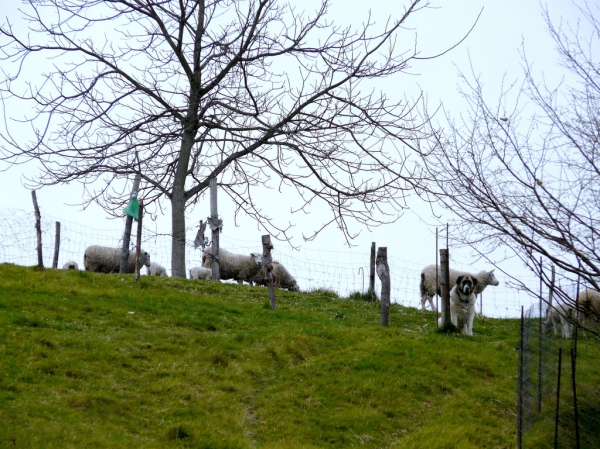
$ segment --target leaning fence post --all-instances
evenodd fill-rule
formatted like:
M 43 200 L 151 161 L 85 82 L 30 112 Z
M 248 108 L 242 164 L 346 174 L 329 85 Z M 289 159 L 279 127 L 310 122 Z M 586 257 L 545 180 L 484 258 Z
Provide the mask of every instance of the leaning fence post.
M 43 268 L 42 245 L 41 220 L 40 210 L 39 209 L 35 190 L 31 190 L 34 207 L 34 211 L 36 219 L 35 227 L 37 232 L 37 245 L 38 267 Z
M 557 384 L 556 401 L 555 427 L 555 433 L 554 448 L 557 449 L 558 447 L 558 436 L 559 416 L 560 390 L 561 376 L 562 354 L 562 347 L 559 347 L 558 368 Z
M 272 310 L 276 310 L 276 300 L 274 288 L 273 284 L 272 269 L 272 259 L 271 250 L 273 249 L 273 245 L 271 244 L 270 235 L 263 235 L 262 238 L 263 253 L 262 258 L 262 264 L 263 276 L 266 280 L 269 294 L 270 302 L 270 306 Z
M 375 301 L 376 296 L 375 293 L 375 272 L 376 256 L 375 252 L 376 246 L 376 242 L 372 242 L 370 253 L 370 261 L 369 284 L 369 294 L 371 301 Z
M 387 257 L 387 247 L 379 247 L 377 251 L 376 264 L 376 270 L 381 282 L 381 307 L 380 324 L 387 327 L 389 323 L 390 303 L 390 296 L 391 288 L 389 268 Z
M 55 242 L 54 255 L 52 267 L 53 269 L 57 269 L 58 267 L 59 252 L 60 244 L 60 222 L 57 221 L 55 224 L 56 225 L 55 232 Z
M 141 252 L 141 245 L 142 229 L 143 207 L 143 201 L 140 200 L 139 205 L 139 210 L 137 232 L 136 250 L 135 261 L 135 279 L 136 283 L 139 279 L 140 275 L 141 262 L 140 260 Z
M 445 326 L 451 322 L 450 303 L 450 291 L 449 268 L 449 264 L 448 249 L 439 249 L 440 257 L 440 284 L 442 308 L 442 326 Z

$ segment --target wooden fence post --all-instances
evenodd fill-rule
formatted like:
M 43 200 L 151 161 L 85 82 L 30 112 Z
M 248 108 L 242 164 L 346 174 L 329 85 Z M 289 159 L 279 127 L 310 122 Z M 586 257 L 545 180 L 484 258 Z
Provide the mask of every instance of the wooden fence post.
M 124 232 L 120 265 L 119 273 L 123 274 L 127 272 L 127 268 L 129 256 L 129 248 L 133 221 L 133 217 L 127 214 L 125 228 Z M 134 180 L 130 196 L 130 200 L 134 195 L 137 195 L 141 179 L 141 175 L 137 174 Z
M 214 224 L 218 221 L 217 187 L 217 181 L 216 177 L 209 180 L 210 198 L 211 221 L 213 225 L 211 225 L 212 252 L 213 256 L 212 263 L 212 280 L 216 281 L 220 281 L 219 246 L 219 239 L 220 227 L 214 227 Z
M 448 249 L 439 249 L 440 257 L 440 284 L 442 308 L 442 326 L 446 326 L 447 324 L 451 323 L 450 300 L 449 260 Z
M 139 200 L 139 210 L 137 232 L 136 250 L 135 259 L 135 281 L 137 282 L 140 276 L 141 262 L 140 257 L 141 259 L 141 245 L 142 229 L 143 207 L 143 201 Z
M 376 266 L 377 274 L 380 279 L 382 285 L 381 288 L 381 307 L 380 324 L 387 327 L 389 323 L 390 303 L 390 296 L 391 288 L 389 267 L 387 259 L 387 247 L 379 247 L 377 251 Z
M 54 255 L 52 267 L 53 269 L 57 269 L 58 267 L 59 252 L 60 244 L 60 222 L 57 221 L 55 224 L 56 225 L 55 230 L 55 242 Z
M 41 220 L 41 216 L 38 204 L 35 190 L 31 191 L 34 206 L 34 210 L 36 221 L 35 227 L 37 232 L 37 249 L 38 263 L 38 267 L 43 268 L 42 245 Z
M 263 253 L 262 256 L 262 266 L 263 276 L 267 282 L 267 287 L 269 294 L 270 302 L 270 306 L 272 310 L 276 310 L 276 300 L 273 282 L 272 271 L 272 259 L 271 250 L 273 249 L 273 245 L 271 244 L 270 235 L 263 235 L 262 238 Z
M 375 251 L 376 247 L 376 243 L 372 241 L 370 256 L 370 260 L 369 283 L 369 294 L 371 301 L 375 301 L 376 297 L 375 292 L 375 275 L 376 255 Z

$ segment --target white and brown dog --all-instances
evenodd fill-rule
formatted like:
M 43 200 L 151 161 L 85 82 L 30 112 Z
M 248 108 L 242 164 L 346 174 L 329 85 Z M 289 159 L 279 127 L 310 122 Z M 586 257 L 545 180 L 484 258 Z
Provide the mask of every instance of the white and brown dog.
M 450 292 L 450 303 L 451 321 L 462 334 L 473 336 L 472 330 L 475 310 L 476 297 L 474 293 L 478 284 L 478 280 L 474 277 L 470 275 L 461 275 L 456 279 L 456 284 Z

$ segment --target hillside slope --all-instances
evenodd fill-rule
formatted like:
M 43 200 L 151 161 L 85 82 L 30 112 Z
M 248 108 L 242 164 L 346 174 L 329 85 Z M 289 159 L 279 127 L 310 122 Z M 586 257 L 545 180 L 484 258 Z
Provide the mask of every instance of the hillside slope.
M 142 277 L 137 285 L 131 275 L 104 275 L 78 271 L 38 270 L 6 264 L 0 266 L 0 445 L 14 444 L 18 447 L 205 448 L 344 448 L 351 447 L 453 448 L 514 447 L 518 329 L 518 320 L 476 319 L 473 337 L 437 334 L 433 314 L 392 305 L 389 329 L 379 326 L 379 304 L 343 299 L 328 291 L 301 293 L 277 291 L 278 311 L 269 310 L 267 289 L 209 282 Z

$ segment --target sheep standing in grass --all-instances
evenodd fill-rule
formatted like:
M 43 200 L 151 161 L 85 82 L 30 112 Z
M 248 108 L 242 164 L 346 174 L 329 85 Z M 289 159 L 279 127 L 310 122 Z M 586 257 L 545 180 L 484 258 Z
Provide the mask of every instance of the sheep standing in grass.
M 117 249 L 95 245 L 87 248 L 84 253 L 84 264 L 85 270 L 104 273 L 118 273 L 119 271 L 122 251 L 121 247 Z M 135 269 L 135 252 L 130 250 L 126 269 L 126 273 L 134 273 Z M 151 263 L 149 254 L 145 251 L 141 251 L 140 256 L 143 265 L 149 267 Z
M 169 277 L 165 268 L 159 264 L 154 262 L 151 262 L 149 266 L 147 268 L 147 275 L 150 276 Z
M 211 280 L 212 278 L 212 269 L 203 267 L 194 267 L 189 270 L 190 278 L 190 279 L 207 280 Z
M 69 261 L 65 263 L 62 268 L 64 270 L 78 270 L 78 264 L 74 261 Z
M 276 287 L 289 290 L 289 291 L 298 292 L 299 288 L 296 280 L 289 272 L 284 265 L 276 261 L 272 261 L 272 267 L 273 285 Z M 261 270 L 257 275 L 253 281 L 258 285 L 267 285 L 267 280 L 265 279 Z
M 562 337 L 562 338 L 569 339 L 573 338 L 573 330 L 574 328 L 573 323 L 575 323 L 577 318 L 575 308 L 566 304 L 559 304 L 548 309 L 547 318 L 543 325 L 543 334 L 549 334 L 551 329 L 554 329 L 554 334 L 559 335 L 559 325 Z
M 439 278 L 436 286 L 436 265 L 429 265 L 422 270 L 420 286 L 421 300 L 421 308 L 425 309 L 427 300 L 432 308 L 430 309 L 435 311 L 436 309 L 433 303 L 433 298 L 436 293 L 441 296 Z M 474 294 L 477 295 L 483 292 L 487 285 L 498 286 L 499 282 L 493 273 L 495 270 L 487 271 L 482 271 L 477 274 L 471 274 L 457 270 L 450 269 L 450 286 L 455 285 L 459 276 L 464 275 L 469 275 L 477 279 L 477 286 Z
M 252 282 L 258 273 L 262 269 L 261 262 L 261 258 L 255 254 L 245 255 L 235 254 L 223 249 L 219 249 L 219 274 L 221 280 L 227 280 L 231 279 L 235 280 L 239 283 L 248 282 Z M 213 256 L 209 249 L 205 253 L 205 259 L 203 263 L 203 267 L 208 268 L 212 267 Z
M 596 332 L 598 331 L 598 325 L 600 321 L 600 292 L 590 288 L 588 288 L 579 293 L 578 300 L 583 322 L 585 326 L 590 319 L 594 324 Z

